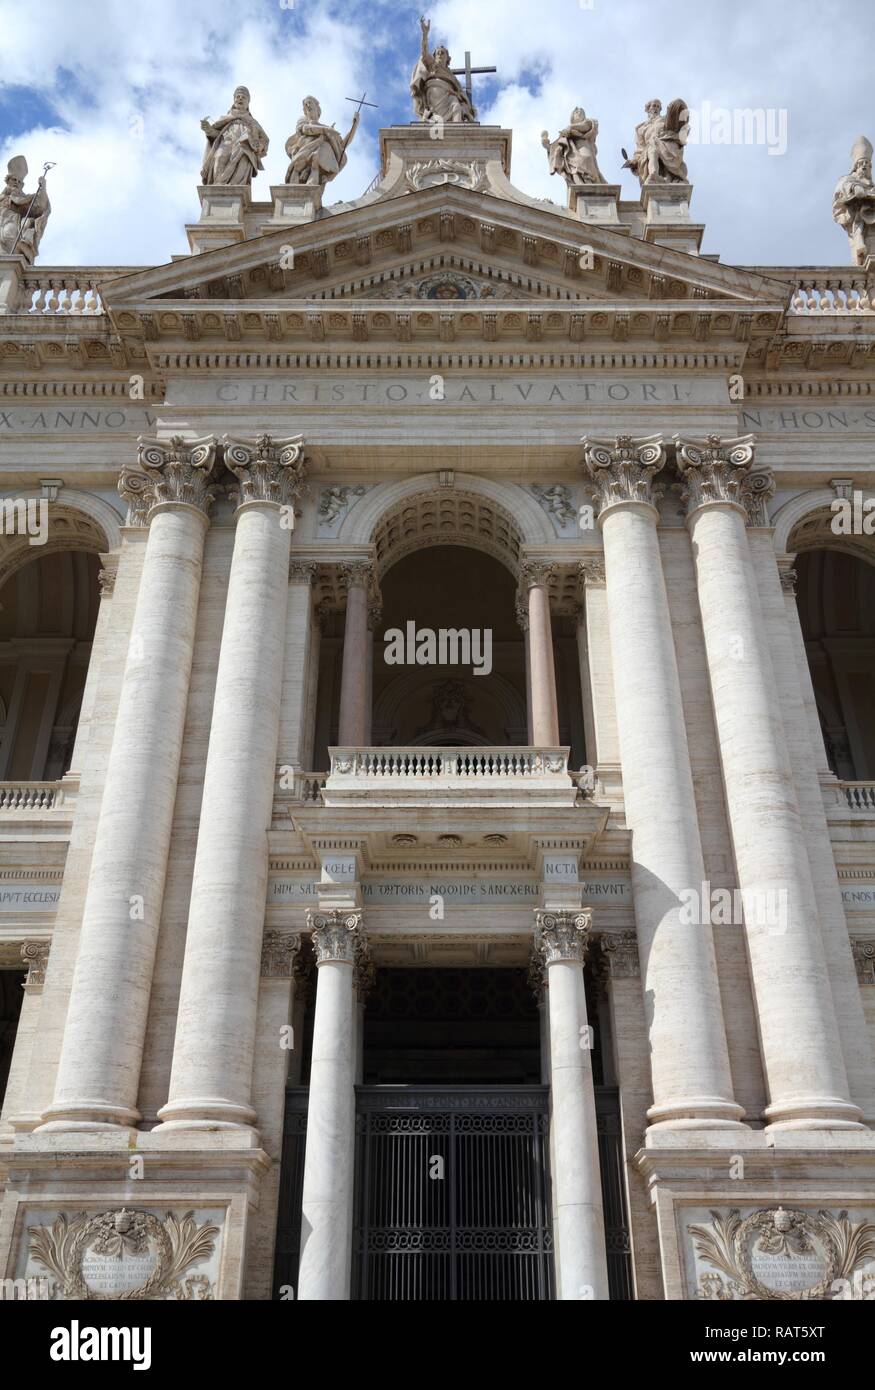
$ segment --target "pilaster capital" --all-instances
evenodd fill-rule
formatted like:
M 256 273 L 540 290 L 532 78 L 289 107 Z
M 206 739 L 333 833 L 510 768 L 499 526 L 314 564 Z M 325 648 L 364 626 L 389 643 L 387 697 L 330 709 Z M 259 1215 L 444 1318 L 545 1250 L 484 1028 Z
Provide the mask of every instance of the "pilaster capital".
M 270 503 L 279 506 L 288 505 L 305 490 L 305 466 L 303 437 L 300 435 L 276 438 L 267 433 L 262 433 L 250 440 L 225 435 L 222 440 L 226 467 L 240 480 L 240 507 L 250 502 Z
M 545 966 L 563 962 L 584 963 L 591 939 L 592 913 L 587 909 L 571 909 L 549 910 L 535 909 L 536 933 L 536 949 L 540 954 Z
M 584 466 L 590 477 L 599 514 L 614 505 L 637 502 L 653 506 L 661 494 L 661 490 L 653 487 L 653 477 L 665 465 L 666 447 L 661 435 L 638 437 L 620 435 L 613 439 L 583 436 Z
M 301 947 L 301 935 L 278 930 L 270 929 L 264 933 L 262 943 L 261 964 L 260 973 L 262 977 L 273 978 L 293 978 L 295 961 Z
M 359 951 L 368 945 L 361 912 L 333 909 L 319 912 L 307 911 L 307 923 L 311 930 L 317 966 L 336 961 L 356 965 Z
M 618 932 L 603 933 L 600 938 L 600 945 L 602 954 L 607 963 L 610 978 L 634 978 L 640 976 L 640 964 L 636 931 L 629 930 Z
M 114 591 L 115 583 L 117 575 L 119 558 L 117 554 L 101 556 L 102 564 L 98 574 L 98 581 L 101 597 L 111 597 Z
M 288 574 L 289 584 L 314 586 L 318 572 L 318 563 L 315 561 L 298 559 L 293 557 L 290 561 Z
M 535 587 L 541 586 L 546 587 L 555 576 L 557 568 L 555 564 L 546 559 L 536 558 L 529 558 L 521 561 L 519 574 L 521 587 L 525 593 Z
M 516 622 L 523 632 L 528 632 L 529 628 L 529 624 L 528 605 L 525 594 L 518 590 L 515 601 L 515 610 Z
M 537 945 L 533 950 L 528 963 L 527 976 L 527 982 L 537 1004 L 541 1005 L 548 982 L 546 966 L 540 949 Z
M 383 611 L 382 599 L 376 599 L 369 603 L 368 608 L 367 626 L 370 631 L 375 631 L 379 626 L 382 620 Z
M 867 938 L 851 938 L 852 950 L 855 967 L 860 985 L 875 985 L 875 937 Z
M 742 509 L 753 524 L 766 524 L 764 502 L 774 491 L 774 482 L 770 471 L 763 469 L 754 470 L 755 440 L 752 434 L 724 439 L 713 433 L 702 440 L 674 436 L 674 442 L 677 467 L 685 483 L 681 494 L 689 516 L 705 504 L 730 504 Z
M 148 523 L 148 514 L 155 501 L 154 479 L 143 471 L 124 466 L 121 471 L 118 483 L 118 492 L 128 507 L 126 525 L 130 527 L 146 527 Z
M 45 974 L 50 952 L 50 942 L 42 941 L 25 941 L 21 947 L 21 957 L 28 967 L 28 971 L 24 986 L 26 990 L 44 984 Z
M 354 983 L 360 1002 L 364 1002 L 374 986 L 376 973 L 366 936 L 360 932 L 356 936 L 354 946 L 355 953 L 354 972 Z
M 606 587 L 606 575 L 604 559 L 600 557 L 582 559 L 579 564 L 580 579 L 585 589 L 602 589 Z
M 784 559 L 778 559 L 778 571 L 782 591 L 792 596 L 796 595 L 797 572 L 793 564 L 793 557 L 788 556 Z
M 208 485 L 215 465 L 216 441 L 214 435 L 188 440 L 181 436 L 175 436 L 168 440 L 151 440 L 141 436 L 138 440 L 138 463 L 152 481 L 154 494 L 145 524 L 150 520 L 152 509 L 162 504 L 183 504 L 193 507 L 207 516 L 213 499 L 213 493 Z
M 353 587 L 368 588 L 373 578 L 374 570 L 373 563 L 368 559 L 355 559 L 343 562 L 338 566 L 343 586 L 348 590 Z

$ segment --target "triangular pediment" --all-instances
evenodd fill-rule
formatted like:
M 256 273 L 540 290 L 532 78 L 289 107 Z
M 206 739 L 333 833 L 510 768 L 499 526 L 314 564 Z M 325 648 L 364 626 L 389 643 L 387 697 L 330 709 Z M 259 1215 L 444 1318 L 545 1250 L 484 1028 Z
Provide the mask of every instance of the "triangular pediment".
M 447 341 L 464 316 L 468 332 L 494 339 L 507 330 L 531 341 L 551 330 L 576 342 L 588 334 L 586 324 L 617 339 L 677 330 L 699 341 L 716 331 L 750 340 L 753 324 L 741 320 L 760 316 L 759 330 L 774 332 L 783 310 L 783 289 L 767 277 L 643 241 L 617 230 L 586 223 L 551 204 L 521 206 L 479 191 L 444 184 L 365 206 L 351 206 L 308 223 L 286 227 L 110 282 L 104 288 L 104 301 L 121 335 L 141 324 L 145 339 L 242 338 L 259 333 L 275 341 L 299 330 L 321 340 L 333 329 L 359 342 L 381 332 L 410 337 L 411 305 L 421 333 L 427 335 L 431 313 L 435 336 Z

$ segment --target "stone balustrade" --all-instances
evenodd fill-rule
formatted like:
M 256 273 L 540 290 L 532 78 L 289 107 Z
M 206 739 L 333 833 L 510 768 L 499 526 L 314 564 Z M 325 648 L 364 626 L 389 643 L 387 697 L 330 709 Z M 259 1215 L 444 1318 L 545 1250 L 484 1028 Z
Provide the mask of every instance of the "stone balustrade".
M 492 804 L 514 805 L 522 801 L 535 804 L 575 804 L 577 784 L 568 771 L 568 747 L 343 747 L 330 749 L 331 767 L 323 789 L 324 804 L 331 806 L 356 800 L 387 805 L 454 801 L 469 805 L 482 798 Z
M 28 269 L 23 278 L 21 302 L 16 312 L 44 315 L 89 316 L 104 314 L 104 308 L 100 290 L 100 282 L 131 273 L 136 268 L 116 267 L 89 268 L 81 271 L 70 267 Z
M 0 812 L 28 812 L 39 811 L 43 812 L 57 810 L 64 806 L 67 798 L 68 788 L 64 782 L 30 781 L 32 782 L 0 782 Z
M 790 306 L 790 313 L 796 315 L 826 315 L 875 314 L 875 291 L 867 284 L 865 276 L 848 276 L 840 279 L 804 280 L 798 283 L 793 293 Z
M 847 805 L 851 810 L 875 815 L 875 782 L 855 782 L 840 782 L 841 790 Z

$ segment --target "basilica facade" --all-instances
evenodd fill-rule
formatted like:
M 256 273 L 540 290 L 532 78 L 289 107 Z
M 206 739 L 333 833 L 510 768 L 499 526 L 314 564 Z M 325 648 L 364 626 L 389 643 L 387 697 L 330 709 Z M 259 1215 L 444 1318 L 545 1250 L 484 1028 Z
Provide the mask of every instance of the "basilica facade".
M 228 116 L 211 124 L 190 253 L 154 267 L 41 267 L 34 234 L 0 256 L 0 721 L 0 946 L 4 1099 L 0 1124 L 0 1275 L 38 1297 L 61 1299 L 662 1300 L 872 1297 L 875 1290 L 875 661 L 875 247 L 858 181 L 840 199 L 856 263 L 847 267 L 733 267 L 704 254 L 678 138 L 685 112 L 650 110 L 638 134 L 639 200 L 625 200 L 597 167 L 593 124 L 581 110 L 547 150 L 568 205 L 529 197 L 511 182 L 511 132 L 484 125 L 424 32 L 415 122 L 380 132 L 381 175 L 357 201 L 322 202 L 347 145 L 310 102 L 289 144 L 289 180 L 258 202 L 250 184 L 267 140 L 240 88 Z

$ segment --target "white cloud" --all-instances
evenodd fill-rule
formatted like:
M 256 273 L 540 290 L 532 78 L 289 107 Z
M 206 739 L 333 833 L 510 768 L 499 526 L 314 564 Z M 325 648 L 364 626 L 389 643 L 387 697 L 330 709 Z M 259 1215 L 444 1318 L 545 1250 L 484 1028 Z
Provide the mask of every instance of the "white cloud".
M 593 0 L 592 10 L 573 0 L 439 0 L 431 9 L 433 41 L 447 40 L 457 65 L 469 48 L 475 63 L 498 65 L 499 95 L 487 104 L 483 78 L 474 79 L 481 120 L 513 129 L 513 182 L 530 194 L 565 202 L 564 185 L 549 174 L 539 132 L 559 130 L 577 103 L 600 121 L 599 160 L 606 179 L 623 184 L 623 197 L 638 198 L 637 182 L 622 167 L 621 145 L 631 148 L 646 99 L 681 96 L 693 105 L 778 108 L 788 113 L 790 147 L 780 158 L 757 146 L 693 146 L 687 157 L 694 186 L 693 215 L 707 225 L 703 249 L 734 263 L 849 263 L 847 240 L 832 221 L 830 207 L 834 181 L 848 170 L 850 145 L 862 131 L 875 137 L 870 69 L 875 17 L 871 0 L 706 0 Z M 419 45 L 417 9 L 401 0 L 296 0 L 292 12 L 276 0 L 151 0 L 148 6 L 109 0 L 0 0 L 4 40 L 3 85 L 34 88 L 69 129 L 35 128 L 3 142 L 1 154 L 25 153 L 34 179 L 46 158 L 58 161 L 49 178 L 53 211 L 41 249 L 41 263 L 130 264 L 160 262 L 187 250 L 183 225 L 198 218 L 197 187 L 203 148 L 199 119 L 224 113 L 238 82 L 251 87 L 253 112 L 271 136 L 271 148 L 253 194 L 264 200 L 286 170 L 284 146 L 307 92 L 320 97 L 324 118 L 344 129 L 352 111 L 344 98 L 367 87 L 383 122 L 413 119 L 406 86 Z M 373 123 L 350 147 L 348 166 L 330 188 L 329 201 L 359 197 L 378 165 Z

